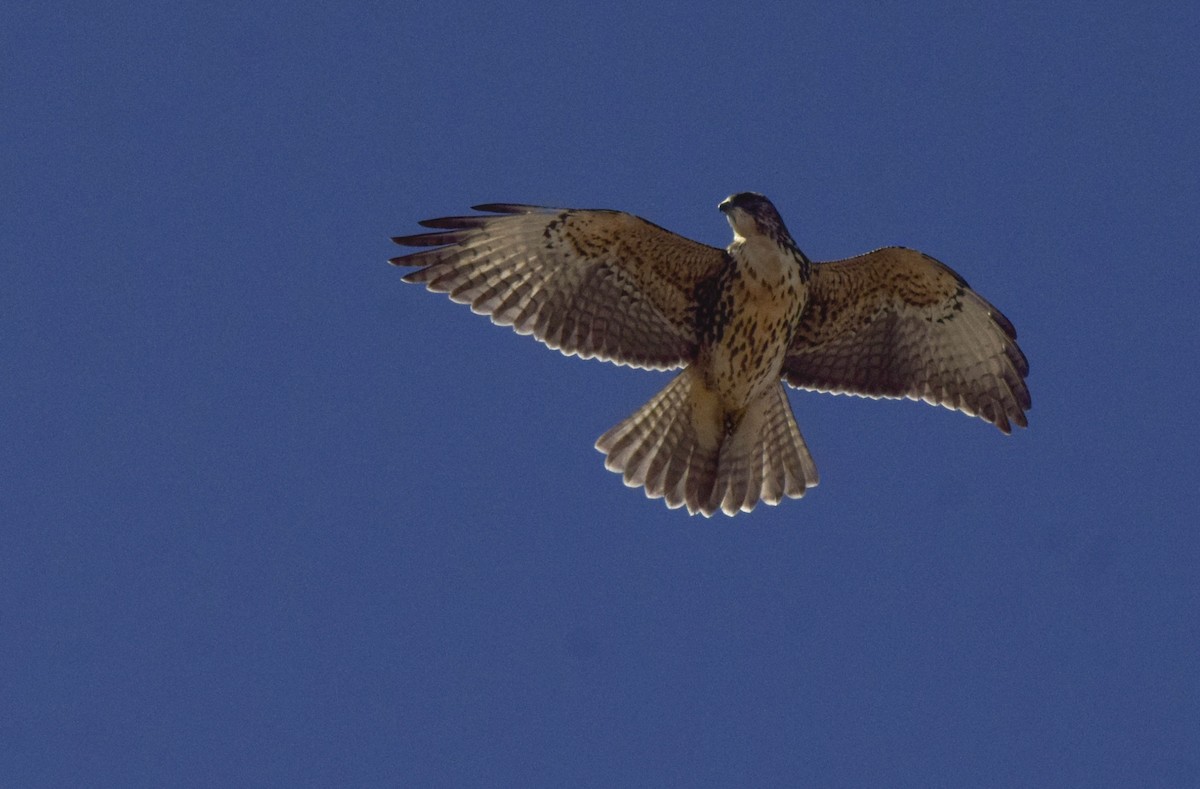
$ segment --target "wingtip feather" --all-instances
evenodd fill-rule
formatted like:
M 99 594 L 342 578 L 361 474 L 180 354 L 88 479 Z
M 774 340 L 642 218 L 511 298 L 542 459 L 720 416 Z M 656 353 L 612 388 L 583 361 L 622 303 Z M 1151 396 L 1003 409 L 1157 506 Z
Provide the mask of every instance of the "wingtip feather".
M 500 214 L 519 214 L 549 211 L 556 210 L 548 207 L 526 204 L 504 203 L 487 203 L 472 206 L 472 210 Z

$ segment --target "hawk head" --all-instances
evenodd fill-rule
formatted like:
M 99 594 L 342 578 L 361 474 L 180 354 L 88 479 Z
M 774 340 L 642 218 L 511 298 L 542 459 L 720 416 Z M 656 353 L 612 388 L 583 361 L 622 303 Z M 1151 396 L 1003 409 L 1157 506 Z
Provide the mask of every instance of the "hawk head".
M 725 215 L 737 237 L 746 238 L 761 234 L 771 238 L 781 245 L 793 245 L 792 240 L 777 210 L 765 196 L 752 192 L 743 192 L 732 195 L 720 203 L 718 207 Z

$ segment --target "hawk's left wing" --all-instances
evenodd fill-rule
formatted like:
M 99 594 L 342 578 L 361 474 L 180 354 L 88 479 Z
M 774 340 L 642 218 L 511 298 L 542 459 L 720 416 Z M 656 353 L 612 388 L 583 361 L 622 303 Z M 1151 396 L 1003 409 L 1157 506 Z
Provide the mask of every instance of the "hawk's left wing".
M 405 281 L 425 284 L 429 290 L 448 293 L 453 300 L 470 304 L 472 309 L 567 354 L 647 368 L 669 369 L 693 360 L 698 342 L 695 323 L 696 286 L 715 277 L 725 262 L 725 251 L 681 237 L 631 214 L 616 211 L 555 209 L 521 205 L 493 204 L 475 207 L 492 215 L 441 218 L 420 222 L 423 226 L 440 231 L 395 238 L 396 244 L 435 247 L 390 260 L 395 265 L 420 267 L 404 276 Z
M 922 400 L 984 418 L 1008 434 L 1011 422 L 1024 427 L 1031 400 L 1025 381 L 1029 364 L 1017 344 L 1015 327 L 950 268 L 921 252 L 892 246 L 850 259 L 814 265 L 809 287 L 809 303 L 785 360 L 783 376 L 791 386 L 825 392 Z

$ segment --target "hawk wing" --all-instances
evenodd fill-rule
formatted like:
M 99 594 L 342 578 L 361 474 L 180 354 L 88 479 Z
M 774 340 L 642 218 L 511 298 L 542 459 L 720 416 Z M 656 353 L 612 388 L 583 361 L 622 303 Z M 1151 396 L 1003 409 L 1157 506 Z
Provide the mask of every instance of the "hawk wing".
M 396 244 L 434 248 L 391 259 L 394 265 L 420 267 L 404 276 L 405 281 L 425 284 L 430 291 L 449 293 L 452 300 L 470 304 L 474 312 L 490 315 L 493 323 L 512 326 L 519 334 L 531 334 L 550 347 L 569 355 L 606 360 L 637 367 L 669 370 L 693 359 L 698 341 L 695 325 L 696 286 L 715 277 L 725 262 L 725 251 L 684 238 L 630 214 L 616 211 L 556 209 L 524 205 L 490 204 L 474 207 L 491 214 L 426 220 L 419 224 L 439 231 L 394 238 Z
M 816 264 L 809 285 L 809 303 L 785 360 L 783 374 L 788 383 L 799 388 L 862 396 L 918 399 L 983 418 L 1009 434 L 1011 422 L 1024 427 L 1031 400 L 1025 381 L 1029 364 L 1015 341 L 1017 333 L 1009 320 L 975 292 L 953 270 L 923 253 L 900 247 L 888 247 L 846 260 Z

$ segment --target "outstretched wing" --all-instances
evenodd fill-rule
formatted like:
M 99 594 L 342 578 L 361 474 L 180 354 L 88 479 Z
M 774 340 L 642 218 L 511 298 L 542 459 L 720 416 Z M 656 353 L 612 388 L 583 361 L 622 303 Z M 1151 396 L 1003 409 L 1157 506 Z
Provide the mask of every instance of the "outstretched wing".
M 919 399 L 986 419 L 1008 434 L 1011 422 L 1024 427 L 1031 400 L 1025 381 L 1029 364 L 1016 342 L 1016 331 L 1008 319 L 975 292 L 953 270 L 923 253 L 900 247 L 888 247 L 849 259 L 815 265 L 810 283 L 808 308 L 785 360 L 783 374 L 788 383 L 799 388 L 863 396 Z
M 695 326 L 696 285 L 714 277 L 725 263 L 725 251 L 686 239 L 630 214 L 616 211 L 556 209 L 521 205 L 491 204 L 474 207 L 491 215 L 440 218 L 419 223 L 437 231 L 392 239 L 404 246 L 438 247 L 391 259 L 394 265 L 420 267 L 404 276 L 405 281 L 425 284 L 430 291 L 448 293 L 453 300 L 470 304 L 474 312 L 490 315 L 495 324 L 507 325 L 569 355 L 607 360 L 636 367 L 670 369 L 693 359 L 698 341 Z

